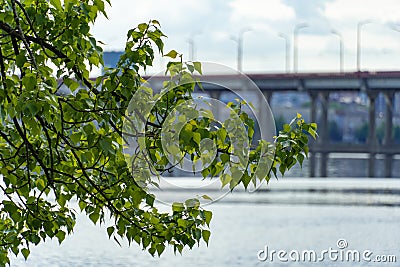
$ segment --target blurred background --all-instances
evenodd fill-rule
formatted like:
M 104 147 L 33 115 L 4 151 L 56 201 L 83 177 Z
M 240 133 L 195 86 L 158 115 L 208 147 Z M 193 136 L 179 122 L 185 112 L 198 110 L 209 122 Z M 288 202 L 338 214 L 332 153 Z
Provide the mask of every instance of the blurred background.
M 299 112 L 308 120 L 316 121 L 320 127 L 320 141 L 327 153 L 316 153 L 311 162 L 307 162 L 302 170 L 295 168 L 288 176 L 383 177 L 400 177 L 400 161 L 396 151 L 400 152 L 400 96 L 397 91 L 400 87 L 400 56 L 400 18 L 396 11 L 399 6 L 398 1 L 353 0 L 349 1 L 342 0 L 310 1 L 281 0 L 263 1 L 259 0 L 207 1 L 161 1 L 153 0 L 144 2 L 114 1 L 108 11 L 109 19 L 100 18 L 94 26 L 92 33 L 106 44 L 104 57 L 106 66 L 114 66 L 123 50 L 127 31 L 139 23 L 155 19 L 161 22 L 162 29 L 167 36 L 165 50 L 174 49 L 182 53 L 184 60 L 216 62 L 250 75 L 267 75 L 257 84 L 265 94 L 275 117 L 277 132 Z M 151 76 L 164 71 L 168 59 L 158 55 L 154 63 L 144 74 Z M 223 102 L 232 101 L 236 96 L 227 91 L 220 91 L 216 97 Z M 316 86 L 303 88 L 305 83 L 322 74 L 323 79 L 317 80 Z M 340 144 L 342 149 L 324 146 L 328 143 Z M 266 80 L 275 82 L 263 88 L 260 84 Z M 257 99 L 248 94 L 247 99 L 257 105 Z M 215 69 L 208 74 L 224 74 Z M 282 84 L 295 83 L 291 87 Z M 210 90 L 209 95 L 219 90 Z M 321 145 L 314 151 L 321 151 Z M 399 145 L 397 149 L 393 149 L 393 145 Z
M 93 35 L 106 43 L 105 51 L 121 51 L 124 47 L 127 31 L 139 23 L 157 19 L 161 24 L 163 30 L 167 37 L 165 50 L 174 49 L 183 54 L 185 60 L 215 61 L 236 68 L 237 38 L 241 38 L 243 42 L 243 62 L 242 70 L 247 73 L 282 73 L 288 70 L 293 72 L 293 32 L 298 31 L 298 72 L 325 72 L 340 71 L 340 40 L 342 40 L 344 57 L 343 67 L 345 71 L 357 71 L 357 32 L 360 27 L 362 58 L 360 70 L 398 70 L 400 59 L 400 24 L 398 12 L 399 3 L 395 0 L 322 0 L 318 1 L 308 0 L 276 0 L 264 1 L 260 0 L 204 1 L 189 0 L 184 2 L 176 0 L 167 1 L 159 0 L 140 1 L 119 0 L 112 2 L 112 8 L 108 8 L 108 20 L 104 18 L 99 19 L 93 29 Z M 164 69 L 166 61 L 161 58 L 155 61 L 154 69 L 148 71 L 154 73 Z M 286 68 L 286 41 L 289 45 L 289 68 Z

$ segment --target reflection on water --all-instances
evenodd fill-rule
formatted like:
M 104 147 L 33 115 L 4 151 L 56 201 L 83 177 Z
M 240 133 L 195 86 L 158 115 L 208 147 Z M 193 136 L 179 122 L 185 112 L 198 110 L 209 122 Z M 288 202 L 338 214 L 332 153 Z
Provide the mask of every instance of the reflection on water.
M 396 255 L 398 262 L 389 266 L 398 266 L 400 259 L 399 249 L 400 245 L 400 206 L 372 206 L 380 201 L 399 203 L 398 191 L 400 186 L 396 179 L 333 179 L 327 180 L 283 179 L 278 181 L 273 180 L 269 186 L 270 191 L 266 190 L 253 194 L 242 192 L 236 192 L 229 194 L 222 200 L 206 207 L 215 213 L 211 225 L 212 233 L 208 249 L 204 243 L 190 251 L 186 249 L 182 256 L 173 254 L 171 247 L 162 256 L 153 258 L 134 243 L 130 248 L 125 243 L 121 249 L 114 241 L 108 239 L 104 226 L 94 226 L 84 215 L 78 215 L 78 221 L 74 235 L 67 238 L 60 247 L 55 239 L 32 249 L 29 260 L 25 262 L 20 258 L 14 260 L 12 266 L 182 266 L 270 266 L 271 262 L 259 262 L 256 253 L 267 245 L 270 249 L 281 250 L 300 250 L 312 249 L 318 251 L 336 247 L 337 239 L 344 238 L 348 243 L 348 248 L 362 251 L 368 249 L 377 254 Z M 381 266 L 374 263 L 352 263 L 340 262 L 340 266 Z M 274 262 L 274 266 L 309 266 L 310 263 L 284 263 Z M 323 266 L 337 266 L 337 263 L 326 260 Z M 341 203 L 350 205 L 336 205 L 342 198 L 349 202 Z M 358 185 L 359 191 L 348 191 Z M 176 195 L 178 191 L 170 191 L 169 194 Z M 330 201 L 321 201 L 321 199 L 330 199 Z
M 266 245 L 271 249 L 279 250 L 283 249 L 289 251 L 295 249 L 300 250 L 311 249 L 319 251 L 332 247 L 336 248 L 336 241 L 340 238 L 345 238 L 351 249 L 363 250 L 368 249 L 377 254 L 395 255 L 400 259 L 399 249 L 400 243 L 400 209 L 388 207 L 311 206 L 302 205 L 228 204 L 218 204 L 209 206 L 214 213 L 214 218 L 211 226 L 212 234 L 208 249 L 204 243 L 190 251 L 185 251 L 182 256 L 175 256 L 170 248 L 160 257 L 152 258 L 148 253 L 144 252 L 136 245 L 121 248 L 108 238 L 104 230 L 94 226 L 82 216 L 78 217 L 78 223 L 75 235 L 67 238 L 61 247 L 54 240 L 34 249 L 27 263 L 20 259 L 14 262 L 12 266 L 167 266 L 269 266 L 271 262 L 258 262 L 256 253 Z M 285 266 L 309 266 L 309 263 L 293 263 Z M 326 261 L 323 266 L 337 266 L 337 263 Z M 354 263 L 339 263 L 344 266 L 361 266 Z M 378 266 L 371 263 L 362 266 Z

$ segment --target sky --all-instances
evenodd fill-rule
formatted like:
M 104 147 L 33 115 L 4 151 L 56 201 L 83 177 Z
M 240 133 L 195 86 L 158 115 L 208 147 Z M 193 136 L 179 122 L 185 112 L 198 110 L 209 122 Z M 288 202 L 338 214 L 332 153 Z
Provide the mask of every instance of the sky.
M 161 24 L 162 30 L 168 37 L 165 41 L 165 50 L 175 49 L 184 55 L 184 59 L 189 60 L 189 39 L 193 38 L 195 50 L 194 60 L 216 62 L 236 69 L 237 63 L 237 44 L 234 40 L 242 30 L 250 29 L 243 34 L 243 73 L 282 73 L 286 72 L 285 57 L 285 39 L 278 37 L 280 33 L 289 37 L 290 49 L 290 71 L 293 72 L 293 32 L 297 24 L 305 23 L 309 26 L 298 31 L 298 72 L 334 72 L 340 70 L 339 36 L 332 34 L 332 29 L 342 35 L 344 47 L 344 71 L 355 71 L 357 67 L 357 23 L 367 20 L 371 22 L 360 27 L 360 70 L 368 71 L 400 70 L 400 0 L 222 0 L 218 1 L 212 0 L 114 0 L 111 7 L 107 7 L 108 20 L 103 17 L 99 18 L 92 30 L 94 36 L 105 43 L 105 51 L 123 50 L 127 31 L 142 22 L 157 19 Z M 167 59 L 158 56 L 149 72 L 155 73 L 164 69 Z

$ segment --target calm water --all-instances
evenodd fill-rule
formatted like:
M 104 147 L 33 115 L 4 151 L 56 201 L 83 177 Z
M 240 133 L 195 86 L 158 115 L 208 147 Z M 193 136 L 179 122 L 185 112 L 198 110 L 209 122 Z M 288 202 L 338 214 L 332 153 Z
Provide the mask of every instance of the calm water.
M 91 222 L 82 215 L 78 216 L 78 222 L 73 236 L 68 237 L 60 247 L 55 240 L 45 243 L 33 248 L 29 260 L 26 262 L 21 259 L 14 259 L 12 266 L 167 266 L 287 266 L 313 266 L 317 265 L 330 266 L 400 266 L 400 207 L 353 205 L 274 204 L 258 201 L 260 194 L 247 195 L 246 200 L 239 198 L 240 192 L 226 196 L 222 200 L 206 207 L 215 213 L 211 226 L 212 233 L 209 248 L 203 243 L 198 247 L 184 251 L 183 255 L 174 255 L 171 248 L 167 248 L 162 256 L 153 258 L 148 253 L 143 251 L 134 243 L 130 248 L 125 243 L 121 249 L 114 241 L 108 239 L 104 227 L 93 226 Z M 373 251 L 374 255 L 396 255 L 397 263 L 361 263 L 332 262 L 327 259 L 321 263 L 299 263 L 262 262 L 257 259 L 257 252 L 267 245 L 270 250 L 315 250 L 318 254 L 321 250 L 332 248 L 337 249 L 336 241 L 341 238 L 347 239 L 348 249 L 363 251 L 367 249 Z M 278 187 L 278 183 L 269 185 Z

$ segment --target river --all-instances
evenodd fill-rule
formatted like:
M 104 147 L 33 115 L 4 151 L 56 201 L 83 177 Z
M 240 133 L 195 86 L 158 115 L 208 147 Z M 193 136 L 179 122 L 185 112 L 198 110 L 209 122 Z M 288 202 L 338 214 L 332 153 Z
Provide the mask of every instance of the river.
M 294 261 L 295 251 L 314 250 L 318 256 L 323 250 L 354 251 L 362 252 L 371 251 L 370 262 L 362 260 L 356 262 L 329 258 L 326 253 L 322 262 L 311 264 L 321 266 L 400 266 L 400 179 L 369 179 L 365 178 L 349 179 L 335 178 L 323 179 L 286 178 L 272 181 L 268 186 L 252 194 L 241 191 L 230 193 L 218 201 L 206 206 L 213 214 L 210 243 L 208 248 L 204 242 L 190 250 L 184 250 L 183 255 L 174 255 L 172 248 L 167 248 L 161 257 L 152 257 L 135 244 L 128 247 L 125 242 L 121 248 L 113 240 L 109 240 L 103 226 L 95 226 L 83 215 L 77 215 L 77 223 L 74 235 L 68 237 L 60 247 L 55 239 L 34 247 L 27 262 L 20 258 L 13 258 L 11 266 L 175 266 L 310 266 L 310 261 Z M 166 202 L 173 200 L 180 193 L 183 198 L 191 195 L 194 190 L 172 190 L 168 187 L 159 197 Z M 279 260 L 276 255 L 274 259 L 269 258 L 265 261 L 260 260 L 265 255 L 261 252 L 267 245 L 269 252 L 282 250 L 292 254 L 293 260 L 286 254 L 287 263 Z M 394 257 L 397 262 L 384 264 L 373 262 L 375 256 L 386 256 L 393 261 Z M 338 249 L 338 240 L 348 245 L 342 249 Z M 192 180 L 180 179 L 187 184 Z M 203 189 L 212 193 L 212 189 Z

